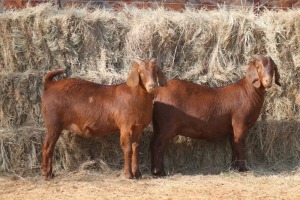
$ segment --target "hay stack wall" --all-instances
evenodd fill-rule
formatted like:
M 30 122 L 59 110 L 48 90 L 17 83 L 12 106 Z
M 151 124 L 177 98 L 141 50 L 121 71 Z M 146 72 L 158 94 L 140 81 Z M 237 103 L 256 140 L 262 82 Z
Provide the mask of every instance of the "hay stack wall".
M 126 9 L 121 12 L 102 10 L 89 11 L 84 9 L 72 9 L 59 10 L 46 4 L 18 11 L 8 11 L 0 13 L 0 165 L 0 172 L 22 173 L 40 171 L 41 163 L 41 148 L 45 130 L 41 113 L 41 97 L 45 72 L 58 67 L 66 69 L 66 77 L 76 77 L 101 83 L 112 84 L 124 82 L 131 67 L 131 61 L 136 58 L 145 59 L 156 57 L 160 66 L 168 78 L 179 78 L 210 86 L 222 86 L 236 81 L 244 76 L 245 67 L 253 54 L 269 54 L 278 66 L 281 77 L 282 87 L 274 86 L 268 90 L 264 106 L 258 121 L 247 137 L 247 165 L 253 169 L 290 170 L 300 165 L 300 19 L 300 10 L 281 11 L 277 12 L 268 11 L 258 16 L 247 10 L 216 10 L 212 11 L 194 10 L 187 10 L 181 13 L 168 11 L 161 9 L 151 10 Z M 123 155 L 120 148 L 118 134 L 93 140 L 85 139 L 66 132 L 59 140 L 56 146 L 54 164 L 56 170 L 94 169 L 104 172 L 122 169 Z M 221 170 L 226 170 L 231 161 L 231 149 L 229 141 L 216 141 L 194 140 L 178 136 L 168 147 L 165 160 L 167 171 L 171 173 L 175 172 L 190 173 L 195 172 L 210 173 Z M 141 164 L 143 172 L 149 172 L 150 162 L 149 143 L 153 128 L 148 127 L 142 139 L 141 156 Z

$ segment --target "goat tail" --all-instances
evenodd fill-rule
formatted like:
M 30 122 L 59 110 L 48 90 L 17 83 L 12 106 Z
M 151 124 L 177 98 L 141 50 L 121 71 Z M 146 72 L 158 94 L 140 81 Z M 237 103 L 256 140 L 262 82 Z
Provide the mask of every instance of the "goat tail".
M 56 69 L 52 71 L 51 71 L 46 74 L 44 83 L 44 87 L 46 90 L 47 85 L 52 82 L 54 77 L 60 74 L 66 73 L 65 72 L 65 71 L 61 69 Z

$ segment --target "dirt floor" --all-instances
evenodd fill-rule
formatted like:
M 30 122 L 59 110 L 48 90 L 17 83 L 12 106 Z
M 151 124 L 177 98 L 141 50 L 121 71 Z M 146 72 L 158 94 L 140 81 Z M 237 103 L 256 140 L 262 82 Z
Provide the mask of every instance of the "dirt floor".
M 230 172 L 226 172 L 215 175 L 202 175 L 198 174 L 192 175 L 185 175 L 177 174 L 169 176 L 165 178 L 153 178 L 148 174 L 144 175 L 142 179 L 138 180 L 128 180 L 123 177 L 121 172 L 115 172 L 110 174 L 102 175 L 96 172 L 85 171 L 70 173 L 59 173 L 53 181 L 44 181 L 42 176 L 28 177 L 24 178 L 16 175 L 0 176 L 0 199 L 76 199 L 223 199 L 284 199 L 300 199 L 300 170 L 294 172 L 275 174 L 266 174 L 259 172 L 250 172 L 244 173 Z

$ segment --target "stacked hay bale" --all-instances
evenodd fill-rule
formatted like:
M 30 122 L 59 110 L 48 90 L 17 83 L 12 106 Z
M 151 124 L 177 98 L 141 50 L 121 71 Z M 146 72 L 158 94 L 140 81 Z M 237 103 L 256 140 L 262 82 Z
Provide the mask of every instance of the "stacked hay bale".
M 282 87 L 273 86 L 268 92 L 261 116 L 247 138 L 247 164 L 254 169 L 260 168 L 277 170 L 294 168 L 299 165 L 300 121 L 300 97 L 299 93 L 300 69 L 300 23 L 296 20 L 300 15 L 300 11 L 294 10 L 283 12 L 265 12 L 260 17 L 246 10 L 216 10 L 212 11 L 190 10 L 180 13 L 161 9 L 151 10 L 126 9 L 117 13 L 106 10 L 91 11 L 74 8 L 59 10 L 46 4 L 33 8 L 28 8 L 18 11 L 7 11 L 0 14 L 0 120 L 0 171 L 24 172 L 40 170 L 42 141 L 45 133 L 41 112 L 41 98 L 44 76 L 47 71 L 59 67 L 66 69 L 66 77 L 75 77 L 107 84 L 113 84 L 124 82 L 131 67 L 131 61 L 136 58 L 145 59 L 155 57 L 168 78 L 180 78 L 211 86 L 222 86 L 240 79 L 243 75 L 252 55 L 257 53 L 270 55 L 278 66 L 281 77 Z M 123 160 L 119 142 L 118 134 L 93 140 L 86 139 L 66 133 L 59 140 L 56 147 L 54 164 L 55 168 L 71 170 L 81 168 L 97 169 L 106 172 L 112 170 L 121 169 Z M 229 141 L 199 141 L 178 137 L 168 148 L 166 158 L 166 166 L 169 172 L 186 172 L 224 170 L 230 165 L 231 149 Z M 150 165 L 149 143 L 153 128 L 148 127 L 142 139 L 141 156 L 142 170 L 148 172 Z

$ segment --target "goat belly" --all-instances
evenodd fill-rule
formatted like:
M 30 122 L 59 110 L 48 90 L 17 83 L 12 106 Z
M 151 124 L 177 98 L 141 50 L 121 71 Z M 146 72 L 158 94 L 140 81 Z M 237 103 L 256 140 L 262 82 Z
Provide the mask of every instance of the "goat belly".
M 196 139 L 214 139 L 223 137 L 229 135 L 230 131 L 224 131 L 209 129 L 204 130 L 202 129 L 195 129 L 195 127 L 191 127 L 187 128 L 188 127 L 184 128 L 180 131 L 179 135 L 184 135 L 182 136 L 190 137 Z
M 224 116 L 220 117 L 213 116 L 213 117 L 208 118 L 202 117 L 204 118 L 186 118 L 187 114 L 185 117 L 180 119 L 178 121 L 182 122 L 177 124 L 178 126 L 179 134 L 185 136 L 197 139 L 205 138 L 208 139 L 213 139 L 225 136 L 231 133 L 232 133 L 232 129 L 231 122 L 230 118 Z
M 84 137 L 89 138 L 95 137 L 108 135 L 113 134 L 119 132 L 118 128 L 113 126 L 106 127 L 104 126 L 101 128 L 93 126 L 86 125 L 86 124 L 83 126 L 78 126 L 77 124 L 73 123 L 66 128 L 66 129 L 76 134 Z

